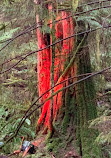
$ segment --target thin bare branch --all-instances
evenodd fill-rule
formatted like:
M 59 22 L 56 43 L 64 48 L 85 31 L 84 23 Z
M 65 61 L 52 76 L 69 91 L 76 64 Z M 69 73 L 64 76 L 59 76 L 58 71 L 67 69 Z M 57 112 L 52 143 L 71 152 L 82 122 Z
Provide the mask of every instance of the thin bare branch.
M 61 18 L 63 19 L 56 20 L 52 22 L 47 24 L 48 25 L 52 25 L 50 24 L 56 23 L 69 18 L 72 17 L 77 17 L 82 14 L 88 13 L 93 11 L 101 9 L 110 8 L 111 6 L 111 5 L 106 5 L 108 6 L 103 6 L 96 8 L 94 8 L 90 10 L 76 13 L 73 15 L 68 16 L 65 18 Z M 43 26 L 43 24 L 42 24 L 38 26 L 37 25 L 39 24 L 33 24 L 35 25 L 31 26 L 24 31 L 20 33 L 14 37 L 8 40 L 10 41 L 4 45 L 0 50 L 1 51 L 7 47 L 10 43 L 14 41 L 14 40 L 22 35 L 23 35 L 31 31 Z M 108 0 L 110 1 L 111 1 L 111 0 Z M 105 0 L 104 2 L 106 2 Z M 32 29 L 29 29 L 30 28 Z
M 28 53 L 26 53 L 24 54 L 18 55 L 13 58 L 10 59 L 5 61 L 4 63 L 0 64 L 0 66 L 4 66 L 3 65 L 8 63 L 15 59 L 20 58 L 25 55 Z
M 1 51 L 6 48 L 9 44 L 19 37 L 33 30 L 32 28 L 35 27 L 34 29 L 36 29 L 35 25 L 36 27 L 36 24 L 32 25 L 34 26 L 31 26 L 26 29 L 24 29 L 26 30 L 22 32 L 12 38 L 6 40 L 6 43 L 8 40 L 8 44 L 7 42 L 0 50 Z M 31 30 L 30 31 L 30 29 L 31 29 Z M 2 41 L 2 43 L 3 43 L 3 42 Z
M 89 30 L 79 33 L 74 34 L 66 38 L 60 40 L 54 43 L 52 43 L 52 44 L 45 47 L 41 49 L 27 53 L 25 57 L 21 57 L 23 58 L 21 59 L 16 63 L 9 68 L 2 72 L 0 72 L 0 74 L 1 74 L 5 73 L 9 71 L 16 66 L 22 61 L 28 57 L 29 56 L 35 53 L 42 51 L 55 45 L 63 41 L 74 37 L 77 36 L 92 32 L 93 32 L 102 28 L 104 28 L 102 27 L 98 27 L 95 29 Z M 111 27 L 111 25 L 109 25 L 107 26 L 104 27 L 106 29 Z
M 110 2 L 111 0 L 105 0 L 101 1 L 95 1 L 87 3 L 84 3 L 78 6 L 78 8 L 84 6 L 88 5 L 99 4 L 97 3 L 101 4 L 105 2 L 109 2 L 108 1 Z
M 15 133 L 5 142 L 7 143 L 8 142 L 15 137 L 18 133 L 20 129 L 24 123 L 27 118 L 32 115 L 35 111 L 41 107 L 49 100 L 60 92 L 73 86 L 80 83 L 81 82 L 82 82 L 90 78 L 103 73 L 103 72 L 108 70 L 111 69 L 111 65 L 110 67 L 106 67 L 108 68 L 103 69 L 100 71 L 93 73 L 92 74 L 85 77 L 75 82 L 74 82 L 71 84 L 67 86 L 62 88 L 56 92 L 54 93 L 53 94 L 53 95 L 48 98 L 41 104 L 34 108 L 30 113 L 23 116 L 23 120 L 22 118 L 21 121 L 16 130 L 15 129 Z M 36 103 L 38 100 L 31 105 L 31 106 L 36 104 Z

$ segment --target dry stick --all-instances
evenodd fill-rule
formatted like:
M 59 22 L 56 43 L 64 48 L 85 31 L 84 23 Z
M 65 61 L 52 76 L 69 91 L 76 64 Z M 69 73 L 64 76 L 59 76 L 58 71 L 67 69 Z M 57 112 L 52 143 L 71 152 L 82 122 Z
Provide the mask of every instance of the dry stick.
M 83 74 L 76 76 L 74 76 L 60 82 L 52 87 L 46 91 L 38 98 L 37 99 L 28 109 L 25 113 L 21 120 L 21 122 L 24 118 L 26 114 L 27 116 L 27 114 L 32 107 L 46 94 L 51 90 L 55 88 L 57 86 L 67 81 L 72 79 L 81 77 L 86 76 L 93 74 L 94 73 L 85 73 L 87 74 Z
M 27 54 L 26 52 L 25 54 L 23 54 L 16 56 L 15 57 L 5 61 L 4 63 L 0 64 L 0 66 L 4 66 L 3 65 L 8 63 L 13 60 L 21 57 Z
M 16 66 L 22 61 L 28 57 L 29 56 L 33 54 L 44 50 L 57 44 L 63 41 L 71 38 L 75 36 L 82 35 L 86 33 L 88 33 L 93 32 L 102 28 L 110 28 L 111 26 L 110 24 L 109 26 L 99 27 L 95 29 L 89 30 L 79 33 L 74 34 L 66 38 L 60 40 L 54 43 L 52 43 L 52 44 L 45 47 L 41 49 L 27 53 L 27 55 L 20 60 L 15 64 L 13 65 L 9 68 L 2 72 L 0 72 L 0 74 L 1 74 L 5 73 L 9 71 Z
M 20 37 L 20 36 L 25 34 L 33 30 L 32 28 L 32 30 L 28 30 L 31 28 L 37 25 L 38 24 L 34 24 L 34 25 L 29 27 L 26 29 L 24 29 L 26 30 L 20 33 L 14 37 L 7 40 L 5 40 L 9 42 L 8 43 L 0 49 L 1 52 L 4 48 L 5 48 L 12 42 L 17 38 Z M 35 29 L 37 28 L 33 28 Z
M 53 21 L 53 22 L 47 24 L 49 25 L 53 23 L 57 23 L 58 22 L 69 18 L 75 16 L 76 17 L 81 14 L 83 14 L 94 11 L 95 10 L 106 8 L 110 8 L 111 6 L 111 5 L 107 5 L 109 6 L 104 6 L 96 8 L 86 11 L 76 13 L 73 15 L 68 16 L 65 18 Z M 35 29 L 40 27 L 44 25 L 43 24 L 38 26 L 37 27 L 36 24 L 32 26 L 29 28 L 36 26 L 35 28 L 32 29 L 27 31 L 27 29 L 21 33 L 9 40 L 9 42 L 4 46 L 0 49 L 1 52 L 4 48 L 5 48 L 13 41 L 17 38 L 21 36 L 22 35 L 23 35 L 33 30 L 35 30 Z M 111 0 L 108 0 L 110 1 L 111 1 Z M 101 2 L 102 2 L 102 1 L 101 0 Z M 104 0 L 104 2 L 105 2 L 105 1 Z
M 87 3 L 83 3 L 76 8 L 79 8 L 87 5 L 91 5 L 95 4 L 100 3 L 100 4 L 106 2 L 111 1 L 111 0 L 105 0 L 101 1 L 96 1 Z M 67 8 L 65 9 L 66 8 L 62 9 L 59 9 L 59 11 L 68 10 Z M 55 8 L 55 10 L 56 10 L 56 9 Z
M 7 42 L 11 40 L 13 40 L 13 38 L 16 39 L 16 38 L 29 32 L 30 31 L 33 31 L 31 30 L 28 31 L 28 29 L 30 29 L 34 27 L 37 27 L 35 29 L 42 26 L 43 25 L 37 26 L 36 25 L 38 24 L 35 24 L 31 26 L 26 29 L 22 32 L 20 33 L 16 36 L 12 38 L 6 40 L 1 43 Z M 105 0 L 101 1 L 91 2 L 89 3 L 80 5 L 79 7 L 78 5 L 78 8 L 86 5 L 90 5 L 98 3 L 102 3 L 106 2 L 111 1 L 111 0 Z M 59 21 L 57 20 L 53 21 L 55 22 L 59 22 L 60 20 Z M 48 25 L 49 25 L 53 23 L 49 23 Z M 28 32 L 26 32 L 27 30 Z M 61 18 L 61 20 L 62 20 L 62 19 Z M 63 18 L 63 20 L 64 20 L 64 19 Z
M 4 66 L 3 65 L 8 63 L 9 62 L 13 60 L 21 57 L 27 54 L 27 53 L 17 56 L 13 57 L 15 58 L 10 58 L 10 59 L 5 61 L 4 63 L 0 64 L 0 66 Z M 57 55 L 54 57 L 64 56 L 66 55 Z M 88 46 L 87 44 L 87 46 L 83 46 L 82 48 L 84 48 Z M 96 44 L 96 42 L 93 42 L 93 44 Z M 71 55 L 70 55 L 71 58 L 73 56 Z M 69 56 L 68 56 L 68 57 L 69 57 Z
M 35 24 L 34 24 L 31 26 L 27 28 L 26 29 L 15 36 L 6 40 L 2 41 L 0 41 L 0 43 L 10 42 L 6 44 L 7 45 L 8 44 L 9 46 L 10 43 L 11 42 L 17 38 L 27 33 L 36 29 L 37 28 L 42 26 L 43 25 L 37 26 L 36 22 Z M 41 23 L 40 21 L 38 24 Z M 0 49 L 0 51 L 1 51 L 1 50 Z
M 111 65 L 110 67 L 108 67 L 100 71 L 94 73 L 88 76 L 73 83 L 67 86 L 62 88 L 56 92 L 54 93 L 53 94 L 53 95 L 46 99 L 43 103 L 39 105 L 34 109 L 27 115 L 25 116 L 23 122 L 19 125 L 21 126 L 18 126 L 15 132 L 6 142 L 7 143 L 8 142 L 15 137 L 18 133 L 21 127 L 27 118 L 33 114 L 38 108 L 43 107 L 41 106 L 45 104 L 45 102 L 46 102 L 56 95 L 60 92 L 73 86 L 81 82 L 86 80 L 99 74 L 102 74 L 103 72 L 109 70 L 107 69 L 111 69 Z
M 102 3 L 106 2 L 111 1 L 111 0 L 105 0 L 101 1 L 97 1 L 86 3 L 88 4 L 83 3 L 82 5 L 78 6 L 78 8 L 83 6 L 96 4 L 99 3 L 101 4 Z
M 45 102 L 41 104 L 37 107 L 29 114 L 26 116 L 27 117 L 31 115 L 34 111 L 40 107 L 46 102 L 60 92 L 66 89 L 72 87 L 70 86 L 74 86 L 74 85 L 86 80 L 99 74 L 100 74 L 109 69 L 111 69 L 111 65 L 110 67 L 104 69 L 98 72 L 92 73 L 94 74 L 88 75 L 88 76 L 77 81 L 67 86 L 60 89 L 56 92 L 51 95 L 53 96 L 51 96 L 44 101 Z M 23 118 L 25 119 L 25 117 Z M 24 121 L 25 121 L 26 120 L 24 120 Z
M 22 35 L 29 32 L 30 31 L 31 31 L 42 26 L 43 25 L 40 25 L 36 27 L 31 30 L 30 30 L 26 32 L 26 30 L 18 35 L 11 39 L 11 41 L 10 41 L 3 47 L 2 47 L 0 51 L 2 50 L 12 42 L 13 40 Z M 107 8 L 111 7 L 111 5 L 110 6 L 100 7 L 102 8 L 97 8 L 87 11 L 83 12 L 79 12 L 81 13 L 84 13 L 95 10 L 103 8 L 105 8 L 109 7 Z M 54 22 L 58 22 L 62 20 L 68 19 L 69 18 L 73 16 L 71 15 L 67 17 L 59 20 L 54 21 Z M 15 57 L 11 59 L 11 61 L 17 58 L 19 57 Z M 48 23 L 48 25 L 52 24 L 53 22 L 52 23 Z M 3 64 L 0 65 L 2 65 L 8 61 L 4 62 Z M 79 14 L 79 13 L 76 13 L 76 15 Z M 102 1 L 101 0 L 101 2 L 102 2 Z M 21 54 L 21 56 L 22 56 L 22 55 Z M 1 74 L 1 73 L 0 72 L 0 74 Z
M 78 6 L 77 8 L 79 8 L 87 5 L 91 5 L 99 3 L 100 4 L 106 2 L 111 1 L 111 0 L 105 0 L 101 1 L 97 1 L 86 3 L 84 3 Z M 68 10 L 66 9 L 59 9 L 59 11 Z
M 111 5 L 106 5 L 108 6 L 97 7 L 99 8 L 94 8 L 90 10 L 81 12 L 76 13 L 75 16 L 82 14 L 91 12 L 97 10 L 105 8 L 110 8 L 111 6 Z M 72 17 L 74 15 L 69 16 Z
M 0 66 L 4 66 L 3 65 L 8 63 L 13 60 L 21 57 L 27 54 L 27 53 L 20 55 L 13 57 L 15 58 L 10 58 L 10 59 L 5 61 L 4 63 L 0 64 Z M 64 56 L 66 55 L 57 55 L 54 57 Z M 86 46 L 81 47 L 84 48 L 88 46 Z M 95 42 L 92 44 L 97 44 Z M 71 58 L 73 56 L 71 55 L 70 55 Z M 69 57 L 69 56 L 68 56 L 68 57 Z
M 1 40 L 0 43 L 1 44 L 9 41 L 13 39 L 11 38 L 9 38 L 5 40 Z
M 60 82 L 49 89 L 42 94 L 33 104 L 29 107 L 27 111 L 26 110 L 24 115 L 26 115 L 29 110 L 34 106 L 32 105 L 35 105 L 38 100 L 39 100 L 47 93 L 52 89 L 61 84 L 67 81 L 72 80 L 72 79 L 81 77 L 86 76 L 93 74 L 94 73 L 84 73 L 86 74 L 77 75 L 79 76 L 74 76 L 64 80 L 61 82 Z M 3 128 L 2 129 L 8 124 L 9 123 L 5 124 Z M 24 117 L 21 119 L 22 120 Z M 0 131 L 1 131 L 1 130 L 0 129 Z
M 25 113 L 21 120 L 22 122 L 24 118 L 32 107 L 35 105 L 36 105 L 37 101 L 40 99 L 47 93 L 52 89 L 57 86 L 67 81 L 72 79 L 81 77 L 93 74 L 94 73 L 85 73 L 87 74 L 82 74 L 77 76 L 71 77 L 65 80 L 64 80 L 61 82 L 55 85 L 51 88 L 46 91 L 33 103 Z M 5 127 L 7 125 L 6 123 Z M 20 124 L 19 123 L 19 125 L 20 125 Z
M 0 64 L 0 66 L 4 66 L 3 65 L 8 63 L 13 60 L 21 57 L 27 54 L 27 53 L 23 54 L 13 57 L 15 58 L 10 58 L 10 59 L 5 61 L 4 63 Z M 62 56 L 66 56 L 64 55 L 57 55 L 54 57 Z M 71 55 L 70 56 L 71 58 Z
M 38 98 L 37 99 L 28 109 L 25 113 L 21 120 L 21 122 L 24 118 L 24 117 L 35 104 L 46 94 L 51 90 L 55 88 L 57 86 L 67 81 L 72 79 L 81 77 L 86 76 L 93 74 L 94 73 L 85 73 L 87 74 L 83 74 L 76 76 L 71 77 L 58 83 L 46 91 Z
M 54 85 L 54 72 L 55 58 L 55 46 L 53 46 L 51 50 L 51 62 L 50 77 L 50 84 L 52 88 Z M 50 107 L 50 113 L 49 122 L 49 126 L 51 133 L 50 131 L 50 136 L 51 138 L 53 134 L 55 130 L 55 129 L 53 125 L 53 110 L 54 102 L 54 98 L 51 98 Z M 55 34 L 55 24 L 54 22 L 51 26 L 50 24 L 51 33 L 52 31 L 51 36 L 51 45 L 54 41 L 55 42 L 56 39 Z M 51 16 L 51 21 L 54 21 L 55 18 L 52 13 L 54 7 L 51 3 L 51 6 L 49 3 L 48 8 L 50 18 Z M 50 94 L 52 95 L 54 93 L 54 89 L 51 89 Z
M 23 54 L 13 57 L 15 58 L 10 58 L 10 59 L 5 61 L 4 63 L 0 64 L 0 66 L 4 66 L 3 65 L 8 63 L 13 60 L 21 57 L 25 55 L 27 55 L 27 53 Z M 54 57 L 62 56 L 66 56 L 64 55 L 57 55 Z M 71 58 L 71 55 L 70 56 Z

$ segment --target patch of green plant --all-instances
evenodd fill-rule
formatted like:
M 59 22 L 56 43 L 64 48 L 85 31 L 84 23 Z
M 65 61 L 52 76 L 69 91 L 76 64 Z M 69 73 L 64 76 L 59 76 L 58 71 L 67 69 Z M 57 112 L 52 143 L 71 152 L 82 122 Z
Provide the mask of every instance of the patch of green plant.
M 13 135 L 18 126 L 18 125 L 20 122 L 21 118 L 21 114 L 13 114 L 15 113 L 12 109 L 12 111 L 2 106 L 1 108 L 0 106 L 0 121 L 1 119 L 0 124 L 0 140 L 1 142 L 5 142 L 11 135 Z M 34 139 L 35 135 L 35 133 L 32 128 L 31 126 L 31 122 L 30 119 L 26 119 L 25 123 L 24 123 L 19 132 L 17 137 L 13 138 L 13 140 L 5 145 L 2 150 L 2 152 L 7 154 L 11 153 L 14 149 L 17 149 L 16 146 L 18 147 L 18 144 L 19 146 L 21 140 L 20 136 L 24 136 L 25 138 L 29 140 Z
M 64 147 L 64 142 L 62 138 L 53 137 L 53 138 L 47 140 L 46 145 L 47 150 L 50 152 L 54 152 L 56 155 L 58 153 L 59 149 Z

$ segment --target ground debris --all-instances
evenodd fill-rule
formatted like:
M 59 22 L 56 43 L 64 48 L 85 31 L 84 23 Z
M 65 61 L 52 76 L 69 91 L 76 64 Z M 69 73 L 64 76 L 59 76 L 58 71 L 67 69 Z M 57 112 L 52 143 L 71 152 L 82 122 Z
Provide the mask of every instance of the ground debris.
M 65 158 L 72 158 L 70 157 L 76 158 L 80 158 L 80 156 L 77 156 L 79 155 L 75 152 L 77 151 L 69 151 L 65 156 Z

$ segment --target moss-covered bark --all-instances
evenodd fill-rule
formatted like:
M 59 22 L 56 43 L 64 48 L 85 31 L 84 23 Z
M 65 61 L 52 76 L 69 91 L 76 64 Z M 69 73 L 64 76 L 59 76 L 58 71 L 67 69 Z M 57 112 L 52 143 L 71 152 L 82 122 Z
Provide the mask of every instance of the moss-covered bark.
M 95 145 L 95 140 L 98 134 L 99 133 L 95 130 L 92 130 L 88 128 L 89 124 L 89 120 L 96 118 L 97 114 L 95 98 L 95 93 L 96 95 L 93 79 L 91 78 L 87 80 L 80 83 L 75 87 L 69 88 L 71 89 L 66 90 L 64 95 L 65 99 L 64 98 L 65 104 L 64 102 L 65 109 L 64 116 L 62 124 L 63 133 L 67 133 L 67 129 L 71 123 L 72 123 L 72 127 L 75 128 L 76 126 L 76 130 L 72 130 L 77 132 L 76 133 L 77 145 L 79 146 L 79 150 L 80 154 L 83 158 L 101 158 L 101 152 L 100 148 L 96 143 Z M 90 58 L 88 47 L 85 47 L 85 49 L 81 49 L 80 54 L 82 55 L 78 55 L 76 60 L 77 68 L 77 75 L 88 73 L 91 73 L 91 69 Z M 71 122 L 71 117 L 74 120 Z M 74 62 L 73 66 L 75 64 Z M 80 79 L 79 77 L 78 80 Z
M 96 110 L 95 97 L 95 91 L 94 84 L 92 78 L 89 79 L 80 83 L 74 87 L 70 87 L 69 89 L 66 89 L 64 93 L 61 93 L 60 97 L 56 97 L 60 100 L 62 95 L 63 95 L 64 111 L 62 122 L 62 130 L 64 134 L 67 133 L 67 128 L 68 130 L 69 125 L 72 125 L 73 131 L 76 131 L 76 137 L 77 143 L 79 147 L 80 155 L 84 158 L 101 158 L 101 155 L 99 146 L 95 145 L 95 139 L 98 133 L 94 130 L 90 130 L 88 127 L 88 121 L 95 118 L 97 114 Z M 54 80 L 55 76 L 53 76 L 57 73 L 60 73 L 58 69 L 59 65 L 60 63 L 62 73 L 57 76 L 57 80 L 55 83 L 57 84 L 65 79 L 69 77 L 87 73 L 91 73 L 91 68 L 89 51 L 85 44 L 87 44 L 87 35 L 85 34 L 84 36 L 82 35 L 78 37 L 76 45 L 73 43 L 75 43 L 75 39 L 68 39 L 67 41 L 63 41 L 62 48 L 63 46 L 62 51 L 66 57 L 68 57 L 67 53 L 68 54 L 72 52 L 72 57 L 66 59 L 62 59 L 61 64 L 60 62 L 59 64 L 59 59 L 57 57 L 55 61 L 55 54 L 58 49 L 54 49 L 57 47 L 52 47 L 51 50 L 51 83 L 52 88 L 54 85 Z M 62 34 L 62 38 L 65 38 L 70 36 L 70 35 L 74 34 L 75 25 L 73 24 L 72 19 L 72 18 L 69 20 L 63 20 L 61 24 Z M 53 119 L 53 116 L 54 98 L 51 97 L 55 96 L 55 94 L 59 95 L 59 91 L 60 92 L 65 89 L 64 88 L 63 86 L 55 90 L 51 90 L 51 95 L 52 96 L 47 99 L 51 99 L 50 114 L 50 127 L 51 131 L 53 131 L 51 128 L 53 127 L 52 123 Z M 85 23 L 81 22 L 79 23 L 78 24 L 78 31 L 83 32 L 86 28 Z M 51 36 L 52 44 L 55 40 L 55 27 L 53 24 L 52 33 L 52 38 Z M 67 86 L 75 81 L 76 80 L 73 80 L 65 83 L 65 86 Z M 58 104 L 57 106 L 56 104 L 56 113 L 58 112 L 58 109 L 62 106 Z M 65 17 L 71 14 L 66 14 L 66 12 L 62 12 L 62 16 Z M 60 33 L 57 27 L 56 34 Z M 83 44 L 86 47 L 82 48 Z M 72 50 L 75 45 L 74 51 L 72 51 Z M 75 133 L 71 134 L 75 136 Z M 59 54 L 60 53 L 59 51 L 57 55 Z M 78 5 L 78 1 L 74 1 L 77 2 Z M 71 27 L 72 25 L 72 29 L 71 31 Z M 58 63 L 54 63 L 58 61 Z M 74 10 L 74 5 L 73 8 Z M 56 64 L 56 69 L 55 67 Z M 79 77 L 78 80 L 80 79 Z
M 77 97 L 77 124 L 77 133 L 76 133 L 78 144 L 80 147 L 80 153 L 83 158 L 91 158 L 89 157 L 101 158 L 101 155 L 99 145 L 98 147 L 96 143 L 95 145 L 95 139 L 98 133 L 97 132 L 97 131 L 89 129 L 88 126 L 88 121 L 95 118 L 97 115 L 95 100 L 95 90 L 93 80 L 92 78 L 88 80 L 80 83 L 78 84 L 78 88 L 80 88 L 82 92 L 83 93 L 76 93 Z M 78 60 L 78 74 L 90 73 L 91 71 L 90 58 L 88 48 L 85 48 L 85 50 L 82 50 L 82 54 L 84 55 L 79 56 L 77 62 Z

